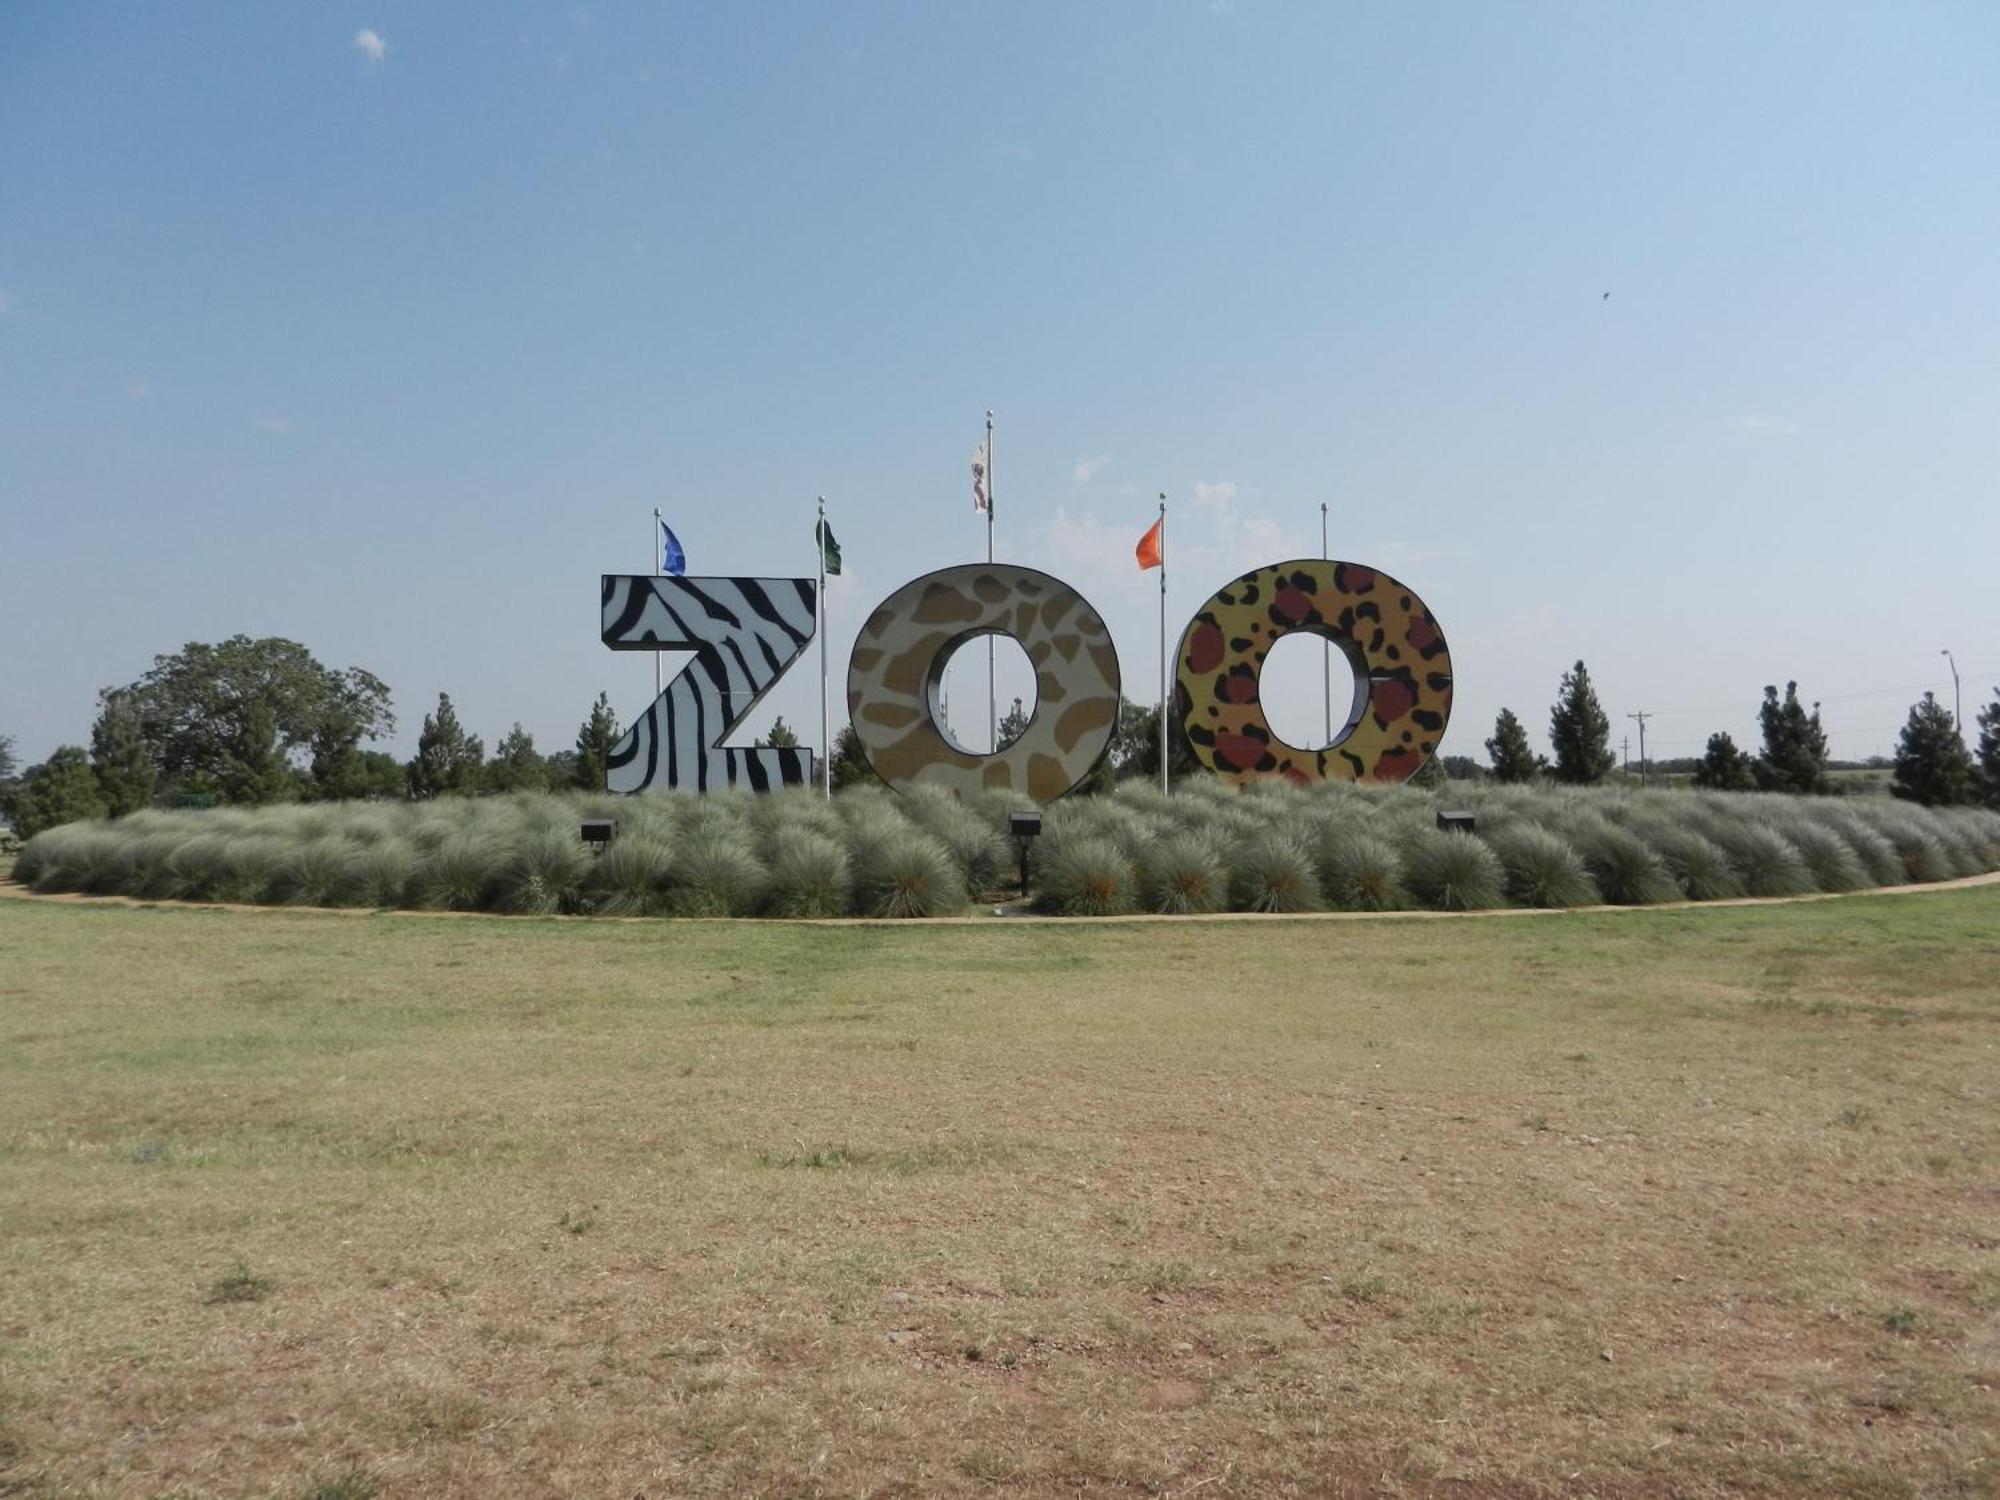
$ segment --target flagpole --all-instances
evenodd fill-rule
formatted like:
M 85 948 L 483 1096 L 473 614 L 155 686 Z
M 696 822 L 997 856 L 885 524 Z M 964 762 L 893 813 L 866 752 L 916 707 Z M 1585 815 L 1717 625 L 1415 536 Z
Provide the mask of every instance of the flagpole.
M 660 509 L 656 506 L 653 510 L 652 547 L 655 563 L 655 578 L 664 576 L 663 534 L 662 530 L 663 520 Z M 654 655 L 656 684 L 656 701 L 663 691 L 663 657 L 657 650 Z
M 1166 546 L 1166 497 L 1163 491 L 1159 496 L 1160 525 L 1160 606 L 1159 629 L 1160 675 L 1159 743 L 1161 766 L 1161 786 L 1163 795 L 1169 794 L 1168 746 L 1167 723 L 1168 683 L 1166 632 L 1167 557 Z
M 831 739 L 828 700 L 827 612 L 826 607 L 826 518 L 824 495 L 818 496 L 818 521 L 816 531 L 818 559 L 818 589 L 816 601 L 821 677 L 821 740 L 823 748 L 823 783 L 825 797 L 830 801 L 833 748 Z
M 989 408 L 986 413 L 986 476 L 987 560 L 990 567 L 994 561 L 994 512 L 995 496 L 993 454 L 993 411 Z M 995 637 L 988 634 L 989 674 L 989 746 L 992 751 L 998 751 Z
M 1333 737 L 1331 730 L 1331 662 L 1332 648 L 1330 642 L 1323 640 L 1323 665 L 1325 692 L 1325 735 L 1322 746 L 1330 745 Z M 1328 505 L 1323 501 L 1320 506 L 1322 519 L 1322 561 L 1330 560 L 1327 537 Z

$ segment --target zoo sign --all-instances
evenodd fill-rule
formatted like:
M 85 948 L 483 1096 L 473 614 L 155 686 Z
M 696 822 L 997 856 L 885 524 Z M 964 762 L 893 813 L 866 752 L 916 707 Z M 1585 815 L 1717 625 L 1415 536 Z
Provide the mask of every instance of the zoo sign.
M 930 572 L 896 589 L 871 612 L 854 643 L 846 678 L 850 719 L 870 767 L 892 788 L 936 785 L 958 793 L 1000 789 L 1051 802 L 1082 782 L 1110 747 L 1121 701 L 1117 656 L 1104 620 L 1074 587 L 1046 573 L 1010 564 L 976 563 Z M 1403 781 L 1435 754 L 1448 722 L 1454 683 L 1448 646 L 1430 610 L 1413 590 L 1379 569 L 1345 561 L 1299 559 L 1256 567 L 1217 590 L 1188 621 L 1175 651 L 1172 714 L 1203 767 L 1231 782 Z M 601 640 L 613 650 L 690 650 L 694 656 L 610 750 L 607 789 L 627 793 L 745 787 L 760 791 L 812 781 L 816 755 L 804 747 L 738 747 L 724 744 L 812 640 L 817 622 L 815 578 L 603 576 Z M 939 706 L 945 665 L 964 642 L 995 633 L 1016 640 L 1034 668 L 1038 701 L 1023 733 L 990 753 L 971 752 L 949 737 Z M 1291 746 L 1271 728 L 1262 696 L 1262 668 L 1273 644 L 1299 631 L 1331 640 L 1350 664 L 1354 689 L 1347 719 L 1324 748 Z

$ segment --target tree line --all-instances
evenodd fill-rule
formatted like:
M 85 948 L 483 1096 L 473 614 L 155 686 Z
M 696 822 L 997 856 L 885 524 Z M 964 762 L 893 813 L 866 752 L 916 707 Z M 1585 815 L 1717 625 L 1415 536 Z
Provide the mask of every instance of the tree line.
M 1753 755 L 1738 747 L 1726 731 L 1709 736 L 1703 755 L 1692 764 L 1692 784 L 1705 789 L 1823 794 L 1837 790 L 1830 775 L 1831 758 L 1817 703 L 1806 709 L 1794 680 L 1780 693 L 1775 685 L 1766 685 L 1758 713 L 1763 748 Z M 1929 691 L 1910 710 L 1893 759 L 1892 794 L 1927 806 L 1981 803 L 2000 809 L 2000 689 L 1993 702 L 1977 715 L 1979 738 L 1976 758 L 1967 746 L 1954 717 Z M 1493 736 L 1485 741 L 1493 777 L 1506 783 L 1548 779 L 1571 785 L 1592 785 L 1607 780 L 1618 760 L 1610 745 L 1610 725 L 1582 660 L 1563 674 L 1550 715 L 1549 739 L 1555 755 L 1552 760 L 1533 751 L 1520 718 L 1508 707 L 1499 711 Z
M 459 720 L 447 693 L 424 718 L 415 755 L 406 762 L 367 746 L 395 731 L 389 688 L 365 668 L 329 669 L 296 641 L 238 636 L 160 656 L 138 681 L 102 691 L 88 746 L 66 745 L 18 775 L 13 739 L 0 733 L 0 810 L 22 836 L 79 818 L 116 816 L 152 805 L 254 804 L 297 800 L 414 799 L 568 788 L 603 790 L 607 755 L 621 728 L 603 692 L 579 724 L 573 746 L 544 754 L 518 721 L 488 750 Z M 1486 744 L 1491 770 L 1464 756 L 1442 756 L 1419 773 L 1427 782 L 1490 775 L 1505 783 L 1547 779 L 1576 786 L 1603 782 L 1616 766 L 1609 723 L 1582 660 L 1563 674 L 1548 722 L 1552 759 L 1534 752 L 1519 716 L 1504 707 Z M 1764 745 L 1752 756 L 1719 731 L 1693 766 L 1693 784 L 1711 789 L 1822 793 L 1833 789 L 1827 740 L 1816 703 L 1808 711 L 1793 683 L 1766 687 L 1758 715 Z M 2000 691 L 1980 714 L 1977 757 L 1968 751 L 1953 715 L 1928 694 L 1910 710 L 1894 763 L 1893 793 L 1929 806 L 1979 802 L 2000 808 Z M 1159 709 L 1122 700 L 1113 749 L 1078 791 L 1101 792 L 1121 780 L 1159 776 Z M 836 736 L 831 777 L 836 788 L 873 778 L 851 725 Z M 1169 725 L 1167 756 L 1176 780 L 1200 771 L 1185 736 Z M 1003 745 L 1025 728 L 1028 715 L 1018 698 L 999 728 Z M 799 741 L 780 716 L 758 743 L 792 747 Z

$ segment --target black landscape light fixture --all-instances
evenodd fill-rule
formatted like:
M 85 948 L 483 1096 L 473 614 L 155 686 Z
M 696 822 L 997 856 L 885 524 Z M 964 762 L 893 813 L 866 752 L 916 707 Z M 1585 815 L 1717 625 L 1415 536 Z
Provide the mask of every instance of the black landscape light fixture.
M 1021 891 L 1025 897 L 1028 884 L 1029 849 L 1032 842 L 1041 833 L 1042 819 L 1039 810 L 1011 811 L 1008 816 L 1009 831 L 1017 845 Z
M 617 832 L 616 820 L 608 818 L 582 819 L 580 826 L 580 836 L 583 842 L 591 847 L 593 852 L 601 854 L 604 848 L 615 839 Z
M 1436 815 L 1436 826 L 1440 831 L 1472 834 L 1475 830 L 1475 815 L 1469 811 L 1452 811 L 1440 810 Z

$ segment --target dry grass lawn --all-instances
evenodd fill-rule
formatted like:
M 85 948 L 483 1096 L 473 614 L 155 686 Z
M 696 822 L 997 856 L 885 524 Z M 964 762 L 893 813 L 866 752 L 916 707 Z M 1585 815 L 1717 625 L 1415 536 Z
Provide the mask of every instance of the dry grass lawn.
M 212 1497 L 930 1495 L 1949 1496 L 2000 1494 L 2000 1050 L 2000 888 L 1766 908 L 1429 922 L 869 927 L 362 918 L 0 901 L 0 1494 Z

